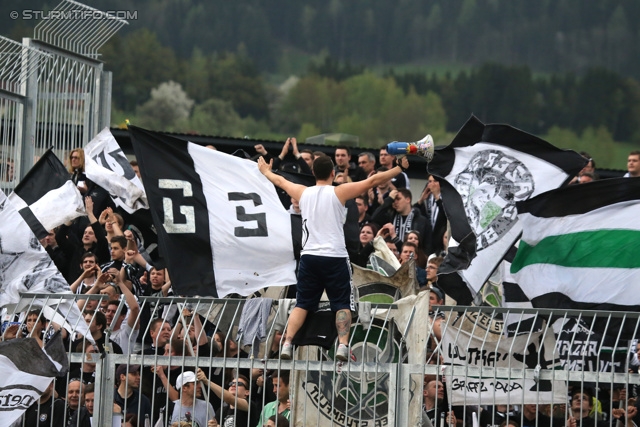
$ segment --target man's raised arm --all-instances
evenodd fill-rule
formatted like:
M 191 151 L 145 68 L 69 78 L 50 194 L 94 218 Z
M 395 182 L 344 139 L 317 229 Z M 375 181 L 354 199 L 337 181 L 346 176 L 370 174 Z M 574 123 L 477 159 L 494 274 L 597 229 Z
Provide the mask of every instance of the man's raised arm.
M 268 164 L 264 159 L 262 156 L 258 159 L 258 167 L 260 171 L 270 182 L 286 191 L 289 196 L 299 201 L 302 193 L 307 187 L 303 185 L 293 183 L 287 180 L 283 177 L 272 172 L 272 168 L 273 158 Z
M 365 180 L 351 183 L 345 183 L 336 187 L 336 195 L 343 204 L 348 200 L 352 199 L 368 191 L 369 188 L 375 187 L 391 179 L 405 170 L 410 166 L 406 156 L 398 160 L 398 165 L 387 171 L 383 172 L 379 172 L 371 176 Z

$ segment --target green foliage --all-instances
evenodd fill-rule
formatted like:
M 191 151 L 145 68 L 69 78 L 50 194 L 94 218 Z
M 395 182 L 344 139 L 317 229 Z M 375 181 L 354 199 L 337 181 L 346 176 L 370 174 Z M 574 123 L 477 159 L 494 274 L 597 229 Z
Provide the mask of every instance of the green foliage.
M 433 93 L 423 96 L 414 93 L 404 94 L 391 78 L 380 78 L 368 72 L 350 78 L 340 83 L 325 78 L 309 77 L 302 79 L 285 100 L 283 109 L 290 120 L 288 124 L 292 129 L 298 127 L 300 138 L 310 136 L 310 133 L 340 132 L 360 136 L 360 146 L 379 147 L 393 140 L 413 141 L 421 138 L 427 133 L 435 131 L 443 132 L 446 115 L 438 96 Z
M 102 49 L 103 60 L 108 63 L 108 68 L 114 70 L 112 85 L 112 96 L 118 106 L 126 111 L 132 111 L 137 105 L 141 104 L 149 98 L 152 89 L 161 83 L 169 80 L 178 74 L 178 63 L 172 49 L 161 45 L 154 33 L 147 29 L 142 29 L 121 37 L 117 36 Z
M 507 123 L 535 134 L 546 134 L 553 126 L 573 130 L 580 133 L 589 127 L 605 127 L 616 141 L 639 141 L 640 123 L 637 119 L 640 115 L 640 86 L 637 81 L 603 69 L 590 69 L 581 77 L 571 74 L 534 78 L 529 67 L 486 64 L 479 68 L 459 73 L 455 78 L 450 76 L 439 77 L 434 75 L 430 77 L 425 73 L 411 72 L 403 74 L 393 73 L 389 74 L 406 93 L 414 89 L 419 95 L 432 91 L 440 95 L 448 117 L 446 128 L 453 133 L 472 113 L 487 123 Z
M 280 114 L 283 123 L 282 128 L 288 133 L 296 133 L 302 123 L 312 123 L 323 132 L 336 131 L 337 118 L 334 114 L 334 104 L 338 105 L 342 102 L 343 90 L 337 82 L 324 78 L 305 77 L 301 79 L 291 91 L 283 102 Z
M 248 58 L 244 57 L 237 59 L 227 57 L 222 62 L 221 66 L 213 69 L 217 71 L 212 78 L 218 83 L 217 89 L 223 99 L 229 99 L 241 116 L 245 117 L 251 116 L 257 119 L 268 118 L 268 109 L 265 97 L 265 90 L 261 79 L 253 65 Z
M 186 121 L 189 117 L 194 101 L 188 97 L 179 83 L 170 81 L 160 84 L 158 87 L 151 90 L 151 99 L 137 109 L 137 114 L 140 126 L 153 129 L 162 128 L 168 130 L 172 130 L 178 123 Z
M 557 0 L 553 1 L 511 0 L 404 0 L 400 2 L 335 0 L 322 2 L 306 0 L 299 1 L 283 0 L 260 1 L 250 0 L 182 0 L 145 1 L 141 0 L 91 0 L 91 6 L 103 10 L 128 10 L 138 12 L 138 18 L 121 30 L 133 32 L 146 28 L 158 35 L 162 44 L 172 49 L 180 58 L 187 59 L 197 47 L 206 55 L 224 52 L 237 52 L 240 44 L 262 71 L 274 73 L 284 50 L 293 50 L 313 55 L 323 50 L 331 57 L 369 66 L 392 63 L 420 63 L 437 64 L 452 62 L 475 67 L 487 61 L 518 65 L 527 65 L 537 72 L 580 72 L 593 67 L 606 67 L 625 76 L 640 76 L 640 28 L 636 19 L 640 14 L 640 2 L 632 0 Z M 0 16 L 0 26 L 6 34 L 27 35 L 26 27 L 36 21 L 12 20 L 5 14 Z M 47 0 L 29 1 L 30 8 L 47 10 L 58 3 Z M 172 76 L 167 76 L 159 81 L 153 81 L 152 87 Z
M 188 123 L 189 131 L 207 135 L 220 135 L 238 137 L 242 136 L 241 124 L 242 120 L 238 114 L 233 108 L 230 102 L 212 98 L 196 106 Z
M 321 134 L 321 133 L 320 129 L 316 127 L 316 126 L 310 123 L 303 123 L 300 128 L 297 138 L 299 141 L 303 141 L 307 138 L 313 136 Z
M 163 82 L 174 79 L 181 83 L 189 96 L 197 102 L 202 102 L 211 98 L 219 98 L 230 102 L 241 117 L 253 117 L 259 120 L 268 119 L 269 113 L 264 84 L 254 64 L 246 55 L 230 53 L 214 54 L 205 54 L 202 49 L 194 48 L 190 59 L 178 59 L 170 48 L 162 46 L 154 33 L 144 29 L 114 39 L 103 48 L 103 57 L 113 71 L 113 98 L 117 108 L 127 111 L 133 111 L 135 107 L 147 101 L 152 89 Z
M 207 53 L 203 48 L 195 48 L 188 59 L 176 57 L 170 48 L 162 46 L 155 35 L 146 29 L 115 39 L 103 49 L 108 69 L 113 69 L 114 118 L 117 124 L 125 118 L 134 118 L 136 124 L 156 129 L 240 136 L 280 137 L 294 134 L 302 138 L 320 133 L 341 132 L 359 136 L 361 146 L 377 147 L 393 140 L 416 140 L 430 132 L 439 145 L 446 143 L 472 113 L 487 123 L 507 123 L 538 135 L 548 134 L 550 141 L 557 145 L 591 152 L 600 167 L 621 167 L 627 155 L 614 140 L 640 143 L 640 84 L 635 80 L 601 68 L 589 69 L 583 75 L 569 74 L 534 75 L 529 67 L 488 63 L 476 68 L 458 69 L 458 73 L 426 72 L 412 65 L 391 70 L 383 77 L 320 53 L 311 63 L 308 76 L 292 78 L 280 88 L 266 84 L 241 43 L 236 52 Z M 153 98 L 152 89 L 169 80 L 174 74 L 186 93 L 185 97 L 169 94 Z M 469 0 L 456 12 L 459 19 L 466 20 L 479 10 L 475 1 Z M 336 1 L 331 4 L 336 17 L 347 4 Z M 195 100 L 195 107 L 190 114 L 191 105 L 174 105 L 190 99 Z M 438 5 L 444 14 L 446 6 Z M 439 13 L 433 6 L 434 18 Z M 370 14 L 373 23 L 377 18 Z
M 323 62 L 319 63 L 315 61 L 310 62 L 308 68 L 309 74 L 327 78 L 335 80 L 339 82 L 356 75 L 363 74 L 365 67 L 361 65 L 359 66 L 354 66 L 348 61 L 343 64 L 329 56 L 325 56 Z
M 574 131 L 557 127 L 552 127 L 546 135 L 542 136 L 545 140 L 558 147 L 565 149 L 570 149 L 576 151 L 584 151 L 590 154 L 595 161 L 598 168 L 613 169 L 624 169 L 626 164 L 627 154 L 631 150 L 628 146 L 617 143 L 613 140 L 610 132 L 605 127 L 601 126 L 597 128 L 588 127 L 578 136 Z

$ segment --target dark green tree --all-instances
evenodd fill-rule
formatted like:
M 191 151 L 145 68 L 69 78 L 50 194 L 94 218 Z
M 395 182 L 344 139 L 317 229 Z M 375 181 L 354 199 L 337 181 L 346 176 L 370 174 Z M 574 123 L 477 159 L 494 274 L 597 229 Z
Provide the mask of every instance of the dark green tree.
M 171 48 L 162 46 L 154 33 L 146 29 L 142 29 L 121 37 L 116 35 L 102 50 L 102 58 L 107 64 L 107 70 L 113 70 L 112 91 L 112 97 L 117 108 L 128 111 L 133 111 L 137 105 L 141 104 L 150 97 L 151 89 L 163 82 L 173 79 L 178 73 L 178 63 Z

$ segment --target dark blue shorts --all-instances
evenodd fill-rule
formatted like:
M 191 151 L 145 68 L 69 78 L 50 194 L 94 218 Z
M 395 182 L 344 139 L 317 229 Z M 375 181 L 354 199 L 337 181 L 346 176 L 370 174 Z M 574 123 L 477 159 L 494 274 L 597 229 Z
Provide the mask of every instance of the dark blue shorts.
M 316 311 L 322 294 L 326 291 L 333 312 L 344 309 L 355 311 L 355 305 L 351 281 L 351 266 L 348 258 L 340 258 L 310 255 L 303 255 L 300 260 L 298 275 L 296 302 L 296 307 L 311 311 Z

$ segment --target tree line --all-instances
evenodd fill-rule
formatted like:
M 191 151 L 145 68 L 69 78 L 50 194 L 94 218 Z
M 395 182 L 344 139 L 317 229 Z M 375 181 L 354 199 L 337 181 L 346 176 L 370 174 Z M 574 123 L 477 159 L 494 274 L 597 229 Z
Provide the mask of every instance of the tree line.
M 93 0 L 90 6 L 105 10 L 138 10 L 138 19 L 129 26 L 133 29 L 148 28 L 160 36 L 160 41 L 183 57 L 188 57 L 195 46 L 205 53 L 235 51 L 242 45 L 261 70 L 276 71 L 284 52 L 291 49 L 312 54 L 323 50 L 340 61 L 349 60 L 367 65 L 395 63 L 447 63 L 474 66 L 487 62 L 528 65 L 537 72 L 564 73 L 570 71 L 581 72 L 590 67 L 605 67 L 625 76 L 640 76 L 640 22 L 634 18 L 640 16 L 640 2 L 633 0 L 407 0 L 396 2 L 384 0 L 235 0 L 167 0 L 150 2 L 143 0 Z M 57 5 L 57 0 L 44 2 Z
M 291 134 L 301 137 L 324 132 L 342 132 L 360 135 L 361 145 L 376 146 L 394 139 L 418 139 L 425 130 L 440 136 L 444 144 L 472 113 L 485 122 L 509 123 L 561 145 L 574 148 L 596 140 L 603 156 L 612 156 L 615 141 L 640 142 L 640 90 L 637 85 L 640 74 L 639 30 L 640 2 L 633 0 L 446 0 L 389 2 L 378 0 L 302 0 L 239 0 L 231 3 L 218 0 L 164 0 L 156 3 L 139 0 L 94 0 L 90 5 L 103 10 L 136 10 L 139 16 L 100 49 L 107 69 L 113 71 L 113 116 L 117 123 L 132 117 L 150 128 L 224 135 L 276 138 Z M 26 26 L 35 23 L 1 17 L 0 21 L 14 39 L 33 34 Z M 47 10 L 58 4 L 57 0 L 28 0 L 25 6 Z M 407 63 L 422 64 L 422 69 L 447 68 L 458 72 L 405 71 Z M 281 83 L 288 74 L 298 76 Z
M 340 132 L 358 135 L 362 146 L 376 147 L 393 140 L 417 140 L 429 132 L 445 144 L 472 113 L 487 123 L 507 123 L 540 136 L 550 135 L 550 141 L 571 148 L 584 149 L 585 141 L 594 140 L 593 152 L 602 151 L 605 165 L 618 166 L 620 160 L 612 158 L 614 141 L 637 143 L 640 138 L 640 87 L 636 80 L 602 68 L 593 68 L 580 75 L 573 73 L 537 75 L 528 67 L 489 63 L 457 73 L 404 72 L 392 69 L 384 73 L 376 73 L 364 66 L 339 61 L 329 56 L 311 62 L 303 74 L 277 86 L 266 81 L 246 51 L 205 54 L 196 48 L 188 59 L 182 58 L 160 42 L 153 32 L 143 29 L 115 39 L 103 48 L 103 59 L 113 74 L 114 120 L 135 119 L 139 125 L 155 129 L 243 137 L 281 138 L 286 135 L 296 135 L 301 138 L 328 132 Z
M 294 51 L 312 54 L 323 51 L 340 61 L 349 60 L 367 65 L 395 63 L 444 63 L 477 66 L 486 62 L 527 65 L 536 71 L 554 73 L 581 72 L 590 67 L 605 67 L 625 76 L 640 76 L 640 22 L 635 17 L 640 16 L 640 2 L 633 0 L 406 0 L 399 2 L 380 0 L 237 0 L 232 2 L 223 0 L 91 0 L 90 5 L 101 10 L 124 10 L 137 12 L 137 19 L 121 31 L 125 32 L 147 28 L 160 36 L 160 42 L 184 58 L 189 57 L 195 47 L 206 53 L 236 51 L 242 47 L 262 71 L 275 72 L 281 65 L 287 52 Z M 55 6 L 59 0 L 22 0 L 20 7 L 46 10 Z M 34 23 L 10 19 L 8 13 L 0 16 L 2 28 L 9 29 Z

